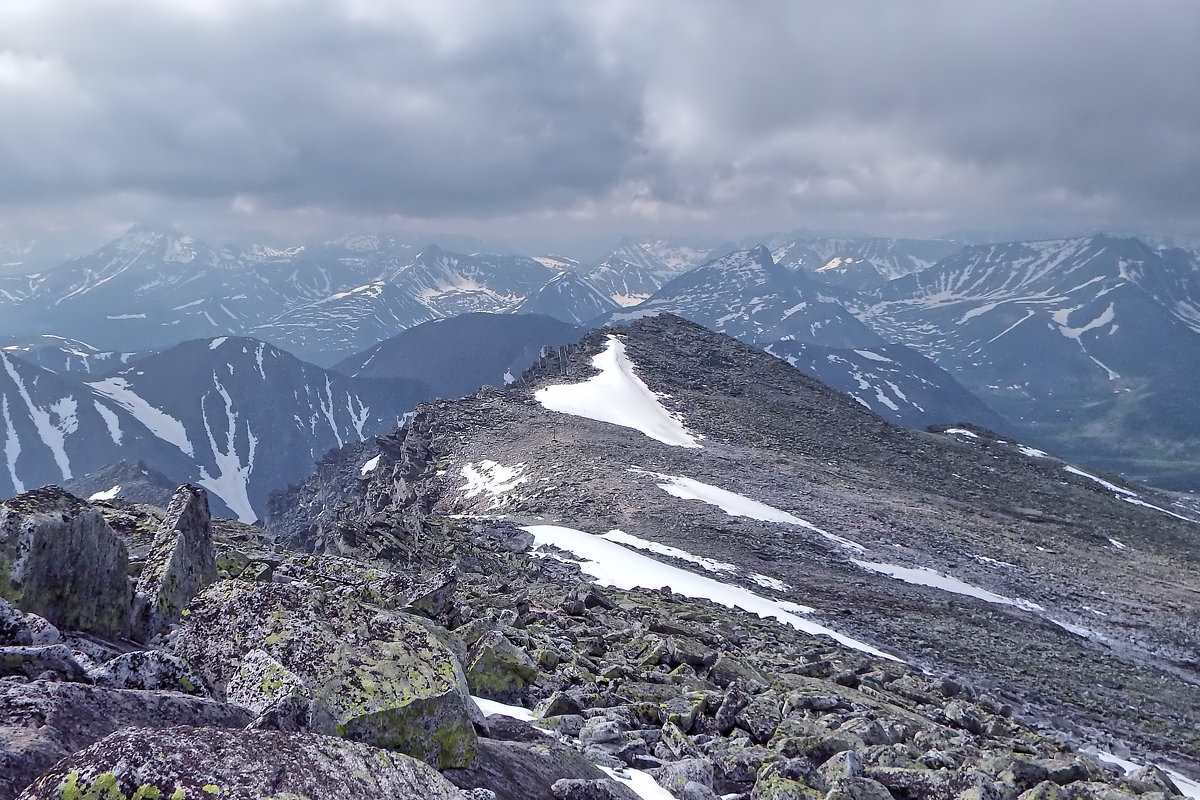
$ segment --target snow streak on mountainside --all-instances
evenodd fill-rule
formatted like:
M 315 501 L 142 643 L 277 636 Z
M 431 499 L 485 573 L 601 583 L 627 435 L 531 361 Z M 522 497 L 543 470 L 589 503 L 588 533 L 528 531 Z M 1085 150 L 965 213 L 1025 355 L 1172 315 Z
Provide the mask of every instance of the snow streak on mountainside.
M 191 481 L 208 488 L 221 509 L 228 509 L 244 522 L 259 518 L 267 494 L 302 476 L 323 452 L 389 430 L 429 391 L 415 380 L 350 379 L 305 363 L 263 342 L 235 336 L 185 343 L 103 377 L 89 376 L 87 382 L 56 374 L 0 353 L 0 407 L 3 411 L 0 439 L 5 456 L 0 474 L 0 495 L 50 483 L 61 483 L 122 461 L 137 461 L 177 482 Z
M 584 274 L 590 284 L 596 287 L 618 305 L 626 307 L 636 305 L 646 299 L 672 279 L 702 262 L 711 252 L 707 249 L 673 245 L 660 241 L 651 243 L 626 243 L 617 248 L 602 262 L 585 270 Z
M 789 269 L 806 272 L 831 285 L 857 290 L 865 290 L 877 288 L 894 279 L 923 271 L 960 248 L 959 243 L 943 240 L 917 240 L 870 238 L 814 238 L 796 240 L 774 249 L 772 255 L 776 262 Z
M 1045 438 L 1055 441 L 1057 451 L 1178 488 L 1200 488 L 1200 425 L 1187 407 L 1200 388 L 1200 338 L 1193 311 L 1200 306 L 1200 266 L 1182 250 L 1154 251 L 1137 240 L 1098 236 L 1091 238 L 969 247 L 924 272 L 894 281 L 879 292 L 878 299 L 855 308 L 860 317 L 886 337 L 905 343 L 937 362 L 1004 415 L 1033 426 Z

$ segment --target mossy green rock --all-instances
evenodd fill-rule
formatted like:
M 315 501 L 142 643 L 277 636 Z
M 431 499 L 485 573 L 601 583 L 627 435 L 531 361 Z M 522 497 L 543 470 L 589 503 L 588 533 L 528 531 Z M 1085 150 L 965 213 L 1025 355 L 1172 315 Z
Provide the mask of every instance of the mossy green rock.
M 337 597 L 303 585 L 222 581 L 208 588 L 192 603 L 174 640 L 175 653 L 197 665 L 219 696 L 225 696 L 231 684 L 243 687 L 248 656 L 256 649 L 301 683 L 311 701 L 310 722 L 312 729 L 407 753 L 442 768 L 468 766 L 475 753 L 477 739 L 469 716 L 473 705 L 462 672 L 450 651 L 419 621 L 403 613 L 386 611 L 350 597 Z M 302 691 L 290 684 L 285 693 Z M 269 684 L 262 693 L 272 695 Z
M 514 702 L 522 699 L 527 687 L 537 679 L 539 672 L 537 666 L 525 651 L 510 642 L 499 630 L 484 633 L 470 649 L 466 671 L 467 682 L 473 694 L 502 702 Z
M 394 800 L 462 800 L 456 788 L 427 765 L 404 755 L 330 737 L 274 731 L 173 728 L 158 730 L 136 728 L 117 732 L 62 761 L 35 781 L 21 796 L 22 800 L 248 800 L 252 798 L 307 798 L 325 800 L 375 798 Z
M 0 596 L 22 610 L 40 615 L 58 628 L 85 631 L 109 637 L 126 637 L 129 633 L 131 597 L 127 579 L 128 557 L 125 545 L 105 521 L 98 510 L 55 486 L 29 491 L 0 504 Z

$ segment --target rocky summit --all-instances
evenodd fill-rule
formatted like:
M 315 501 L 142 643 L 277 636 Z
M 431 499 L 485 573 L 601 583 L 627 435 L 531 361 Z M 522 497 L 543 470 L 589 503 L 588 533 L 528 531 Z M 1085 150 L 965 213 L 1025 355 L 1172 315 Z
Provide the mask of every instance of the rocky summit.
M 1200 671 L 1200 515 L 1183 500 L 1089 472 L 977 426 L 901 429 L 766 353 L 672 316 L 662 316 L 588 334 L 577 344 L 544 349 L 538 363 L 505 388 L 421 406 L 400 430 L 329 453 L 306 481 L 272 497 L 266 528 L 210 516 L 205 489 L 181 485 L 164 508 L 113 499 L 85 502 L 49 486 L 0 503 L 0 798 L 353 798 L 590 800 L 597 798 L 904 800 L 1160 800 L 1199 792 Z

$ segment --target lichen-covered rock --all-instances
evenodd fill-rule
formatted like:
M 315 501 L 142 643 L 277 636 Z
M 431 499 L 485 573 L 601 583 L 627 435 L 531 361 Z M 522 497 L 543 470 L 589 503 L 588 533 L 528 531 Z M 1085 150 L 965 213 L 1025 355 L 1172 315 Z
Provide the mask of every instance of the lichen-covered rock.
M 96 509 L 57 487 L 49 486 L 21 494 L 0 505 L 0 596 L 24 611 L 36 613 L 60 628 L 93 632 L 105 636 L 125 637 L 129 632 L 131 597 L 127 578 L 128 556 L 125 546 Z
M 559 800 L 638 800 L 639 796 L 633 790 L 614 779 L 605 778 L 596 780 L 576 779 L 563 779 L 556 781 L 552 788 L 553 796 Z
M 200 696 L 208 696 L 209 692 L 201 674 L 184 660 L 161 651 L 134 651 L 119 656 L 88 672 L 88 676 L 95 685 L 118 689 L 132 689 L 170 691 Z
M 453 769 L 444 771 L 445 776 L 456 785 L 464 789 L 486 788 L 495 792 L 498 800 L 556 800 L 551 787 L 561 778 L 593 780 L 607 777 L 590 760 L 576 750 L 549 737 L 542 736 L 542 741 L 530 742 L 496 741 L 491 739 L 481 739 L 476 759 L 469 769 Z
M 260 715 L 290 698 L 298 698 L 308 704 L 312 698 L 302 679 L 260 648 L 249 652 L 242 661 L 239 670 L 229 681 L 225 688 L 225 696 L 227 701 L 250 709 Z
M 118 729 L 131 726 L 160 727 L 180 725 L 243 728 L 253 716 L 246 710 L 205 699 L 178 694 L 131 690 L 117 690 L 83 684 L 39 681 L 23 684 L 0 681 L 0 798 L 13 798 L 38 775 L 56 761 L 97 741 Z
M 665 789 L 672 794 L 678 796 L 689 782 L 697 782 L 711 789 L 713 782 L 713 765 L 708 759 L 698 758 L 691 758 L 670 762 L 651 772 L 656 781 Z
M 473 694 L 502 702 L 513 702 L 522 699 L 526 688 L 536 680 L 539 674 L 537 666 L 525 651 L 511 643 L 500 630 L 485 632 L 470 649 L 466 668 L 467 682 Z
M 407 753 L 443 768 L 468 766 L 475 752 L 476 738 L 470 717 L 474 707 L 461 670 L 450 651 L 417 618 L 297 584 L 255 583 L 225 580 L 209 587 L 193 602 L 174 638 L 175 653 L 196 665 L 220 697 L 226 697 L 232 681 L 239 699 L 246 698 L 236 678 L 253 650 L 261 651 L 298 679 L 312 700 L 310 718 L 311 729 Z M 262 694 L 276 695 L 268 684 Z
M 31 633 L 31 644 L 36 646 L 57 644 L 63 641 L 62 635 L 58 628 L 39 615 L 28 612 L 25 616 L 25 622 Z
M 125 800 L 158 798 L 176 800 L 250 800 L 265 797 L 322 800 L 462 800 L 456 788 L 427 765 L 404 755 L 331 737 L 273 731 L 178 727 L 158 730 L 138 728 L 117 732 L 62 761 L 35 781 L 21 796 L 21 800 L 64 800 L 91 797 Z
M 138 580 L 133 629 L 134 636 L 144 642 L 168 629 L 178 621 L 185 606 L 200 590 L 217 579 L 217 569 L 211 530 L 211 518 L 206 490 L 189 484 L 178 487 L 172 497 L 165 516 L 155 536 L 143 570 Z
M 752 800 L 817 800 L 823 796 L 805 781 L 807 770 L 798 766 L 802 763 L 799 759 L 793 761 L 770 763 L 762 767 L 757 776 L 750 796 Z
M 873 780 L 859 777 L 860 778 L 842 778 L 834 782 L 825 796 L 825 800 L 893 800 L 893 796 L 886 787 Z
M 84 669 L 76 660 L 68 648 L 60 644 L 44 646 L 20 646 L 0 647 L 0 676 L 23 676 L 29 678 L 41 678 L 82 682 L 87 682 L 88 677 Z
M 9 604 L 6 600 L 0 597 L 0 645 L 10 645 L 27 646 L 33 644 L 33 635 L 23 612 Z

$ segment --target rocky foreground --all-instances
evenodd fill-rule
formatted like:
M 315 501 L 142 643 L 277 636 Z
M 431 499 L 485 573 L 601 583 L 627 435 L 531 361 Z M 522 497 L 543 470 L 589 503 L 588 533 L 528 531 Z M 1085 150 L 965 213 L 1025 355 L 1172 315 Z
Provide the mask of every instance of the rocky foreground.
M 337 555 L 290 548 L 262 529 L 210 517 L 204 490 L 184 485 L 165 509 L 114 501 L 89 504 L 51 486 L 0 503 L 0 639 L 0 798 L 476 798 L 581 800 L 637 797 L 869 800 L 932 798 L 987 800 L 1166 798 L 1181 793 L 1169 775 L 1150 765 L 1128 775 L 1015 720 L 1007 703 L 964 682 L 845 648 L 827 637 L 807 635 L 776 621 L 662 591 L 599 589 L 575 565 L 531 551 L 533 536 L 511 523 L 432 517 L 399 503 L 378 508 L 369 525 L 341 538 Z

